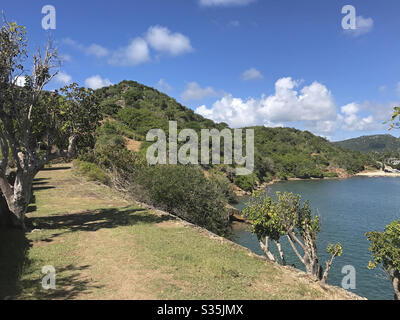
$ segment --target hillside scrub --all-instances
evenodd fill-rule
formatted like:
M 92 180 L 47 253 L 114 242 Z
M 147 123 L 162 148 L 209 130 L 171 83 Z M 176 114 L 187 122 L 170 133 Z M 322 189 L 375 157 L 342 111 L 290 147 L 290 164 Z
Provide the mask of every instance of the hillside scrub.
M 258 126 L 249 128 L 255 131 L 255 175 L 249 178 L 233 177 L 227 177 L 231 181 L 247 191 L 253 190 L 257 183 L 277 179 L 299 178 L 304 179 L 331 177 L 337 175 L 333 168 L 340 168 L 349 174 L 353 174 L 364 170 L 365 166 L 373 166 L 377 163 L 369 156 L 337 147 L 324 138 L 316 136 L 309 132 L 288 128 L 270 128 Z M 147 131 L 156 128 L 162 129 L 168 135 L 168 121 L 177 121 L 178 129 L 193 129 L 199 134 L 202 129 L 216 129 L 220 130 L 228 128 L 227 124 L 214 122 L 194 113 L 194 111 L 179 104 L 176 100 L 156 90 L 133 81 L 123 81 L 116 85 L 99 89 L 95 93 L 101 102 L 102 111 L 105 116 L 114 118 L 113 123 L 104 124 L 109 129 L 112 125 L 114 132 L 127 137 L 134 135 L 135 140 L 144 141 L 142 145 L 143 151 L 152 144 L 144 142 Z M 219 165 L 206 165 L 204 169 L 218 171 Z
M 95 147 L 90 151 L 82 153 L 74 163 L 78 171 L 85 173 L 92 179 L 100 181 L 106 184 L 110 183 L 118 189 L 128 194 L 133 198 L 137 200 L 167 211 L 197 225 L 204 227 L 213 232 L 222 235 L 227 235 L 229 231 L 229 214 L 226 207 L 227 203 L 236 201 L 236 197 L 228 179 L 224 175 L 212 174 L 206 177 L 203 171 L 198 166 L 168 165 L 162 165 L 148 166 L 143 155 L 127 150 L 123 138 L 111 130 L 98 129 Z

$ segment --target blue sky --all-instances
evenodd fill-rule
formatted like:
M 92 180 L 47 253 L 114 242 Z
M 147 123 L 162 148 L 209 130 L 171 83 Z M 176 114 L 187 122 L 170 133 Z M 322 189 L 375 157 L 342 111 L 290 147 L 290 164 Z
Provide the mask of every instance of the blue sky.
M 64 61 L 58 77 L 48 86 L 50 90 L 72 81 L 95 88 L 118 83 L 125 79 L 137 81 L 164 91 L 185 105 L 214 120 L 227 122 L 234 127 L 249 125 L 288 126 L 308 130 L 333 140 L 338 140 L 366 134 L 387 133 L 387 126 L 381 123 L 389 118 L 393 106 L 400 103 L 400 2 L 395 0 L 330 1 L 312 0 L 183 0 L 49 1 L 2 1 L 1 7 L 9 19 L 27 26 L 31 49 L 44 44 L 49 34 L 54 38 Z M 357 29 L 345 31 L 342 27 L 342 7 L 348 4 L 355 6 L 357 18 Z M 43 5 L 53 5 L 56 10 L 56 30 L 42 29 Z

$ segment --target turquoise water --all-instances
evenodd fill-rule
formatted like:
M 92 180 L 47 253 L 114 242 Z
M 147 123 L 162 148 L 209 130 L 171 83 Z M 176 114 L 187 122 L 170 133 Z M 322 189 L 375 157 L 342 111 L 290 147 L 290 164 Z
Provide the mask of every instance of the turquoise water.
M 321 180 L 280 182 L 267 188 L 267 193 L 273 195 L 276 191 L 299 193 L 303 200 L 309 200 L 314 212 L 321 217 L 322 228 L 317 243 L 320 263 L 324 266 L 328 256 L 324 250 L 330 242 L 341 242 L 343 246 L 343 255 L 336 259 L 328 277 L 328 284 L 340 286 L 344 276 L 341 272 L 344 266 L 351 265 L 355 267 L 356 273 L 356 289 L 350 291 L 370 299 L 379 299 L 392 300 L 394 292 L 390 280 L 382 269 L 368 270 L 367 266 L 371 256 L 369 250 L 369 243 L 365 236 L 367 231 L 383 231 L 385 226 L 394 220 L 400 219 L 400 178 L 388 177 L 371 178 L 365 177 L 356 177 L 351 179 L 339 180 Z M 235 224 L 233 240 L 257 253 L 262 254 L 257 238 L 249 232 L 243 224 Z M 289 265 L 295 264 L 300 270 L 302 266 L 286 241 L 282 241 Z M 243 199 L 237 208 L 243 209 L 247 199 Z

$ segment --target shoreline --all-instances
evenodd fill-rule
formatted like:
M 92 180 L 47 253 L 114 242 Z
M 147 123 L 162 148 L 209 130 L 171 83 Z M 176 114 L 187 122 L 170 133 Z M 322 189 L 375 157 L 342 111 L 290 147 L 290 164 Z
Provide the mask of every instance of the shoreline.
M 360 172 L 354 175 L 354 176 L 358 176 L 375 177 L 400 177 L 400 173 L 393 173 L 376 170 L 377 171 L 366 171 Z
M 323 180 L 342 180 L 357 177 L 400 177 L 400 173 L 396 173 L 386 172 L 379 170 L 373 171 L 364 171 L 351 175 L 346 175 L 335 177 L 313 178 L 308 179 L 294 178 L 290 178 L 286 180 L 275 179 L 271 181 L 263 183 L 257 186 L 253 191 L 259 191 L 265 189 L 267 187 L 276 183 L 290 181 L 300 181 Z M 235 188 L 234 193 L 239 197 L 251 196 L 253 192 L 250 192 Z

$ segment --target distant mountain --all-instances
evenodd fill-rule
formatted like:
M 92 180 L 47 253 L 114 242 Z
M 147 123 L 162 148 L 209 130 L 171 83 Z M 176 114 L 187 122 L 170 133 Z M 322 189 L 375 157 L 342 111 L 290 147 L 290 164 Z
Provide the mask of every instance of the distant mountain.
M 396 152 L 400 151 L 400 139 L 388 134 L 380 135 L 363 136 L 356 138 L 346 140 L 332 143 L 335 145 L 342 148 L 354 151 L 358 151 L 362 153 L 375 152 L 381 153 L 384 152 Z

